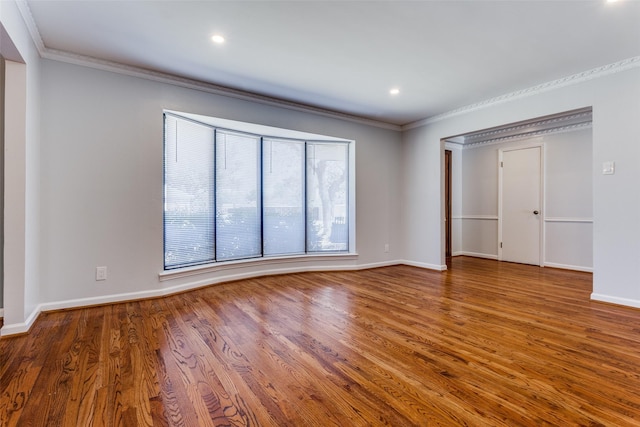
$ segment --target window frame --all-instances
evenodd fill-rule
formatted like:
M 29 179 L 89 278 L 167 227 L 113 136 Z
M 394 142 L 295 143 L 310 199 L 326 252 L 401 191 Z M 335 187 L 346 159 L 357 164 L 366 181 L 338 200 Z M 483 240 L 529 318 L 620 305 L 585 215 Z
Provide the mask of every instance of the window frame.
M 248 263 L 252 264 L 268 262 L 302 259 L 350 258 L 356 256 L 355 237 L 355 141 L 342 138 L 338 138 L 242 122 L 167 110 L 163 110 L 163 119 L 163 196 L 163 275 L 171 276 L 175 273 L 212 269 L 216 270 L 227 265 L 235 266 Z M 216 247 L 213 260 L 166 266 L 166 205 L 167 201 L 166 162 L 166 119 L 168 115 L 178 120 L 185 120 L 212 128 L 216 137 L 220 130 L 259 138 L 258 145 L 258 167 L 256 172 L 258 176 L 258 211 L 260 249 L 259 254 L 245 257 L 217 260 L 217 205 L 218 201 L 216 195 L 218 182 L 217 177 L 212 185 L 214 212 L 213 240 Z M 266 254 L 264 245 L 265 231 L 264 216 L 265 212 L 264 195 L 264 140 L 283 141 L 291 140 L 303 144 L 303 204 L 302 208 L 304 223 L 304 252 Z M 345 179 L 344 188 L 346 203 L 345 212 L 347 228 L 345 249 L 335 250 L 319 250 L 311 251 L 308 245 L 309 224 L 307 219 L 309 199 L 307 194 L 308 148 L 313 144 L 345 145 L 344 175 Z M 217 138 L 214 137 L 213 146 L 214 153 L 213 174 L 217 175 Z

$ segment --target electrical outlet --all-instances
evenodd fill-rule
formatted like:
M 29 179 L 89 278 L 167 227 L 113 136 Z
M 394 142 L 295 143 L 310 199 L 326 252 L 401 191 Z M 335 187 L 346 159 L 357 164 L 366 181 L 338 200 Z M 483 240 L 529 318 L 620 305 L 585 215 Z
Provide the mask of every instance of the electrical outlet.
M 607 162 L 603 162 L 603 168 L 602 173 L 605 175 L 613 175 L 615 172 L 615 162 L 613 161 L 605 161 Z
M 96 281 L 103 281 L 107 280 L 107 267 L 105 266 L 98 266 L 100 267 L 96 267 Z
M 389 252 L 389 245 L 388 243 L 384 245 L 384 252 L 387 253 Z

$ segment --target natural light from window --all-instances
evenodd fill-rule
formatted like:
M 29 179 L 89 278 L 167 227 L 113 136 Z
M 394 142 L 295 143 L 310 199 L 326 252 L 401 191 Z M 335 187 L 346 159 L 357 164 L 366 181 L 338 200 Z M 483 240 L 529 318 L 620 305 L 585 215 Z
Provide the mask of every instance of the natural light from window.
M 353 160 L 354 152 L 353 141 L 195 115 L 166 111 L 164 115 L 165 128 L 164 149 L 164 270 L 228 261 L 281 256 L 307 256 L 317 254 L 354 252 Z

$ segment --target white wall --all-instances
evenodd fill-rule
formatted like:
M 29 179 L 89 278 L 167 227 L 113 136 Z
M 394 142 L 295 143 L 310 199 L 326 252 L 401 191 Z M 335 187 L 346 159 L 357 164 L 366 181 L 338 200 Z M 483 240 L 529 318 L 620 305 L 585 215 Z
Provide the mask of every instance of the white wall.
M 40 235 L 39 230 L 40 206 L 40 166 L 39 161 L 40 139 L 40 59 L 15 2 L 0 2 L 0 54 L 7 60 L 5 64 L 5 107 L 4 146 L 5 152 L 4 183 L 5 187 L 4 200 L 4 326 L 2 332 L 12 329 L 12 325 L 23 325 L 33 315 L 38 304 Z
M 0 317 L 4 317 L 4 302 L 4 270 L 3 265 L 4 267 L 4 139 L 5 101 L 4 91 L 5 83 L 5 61 L 0 53 Z
M 459 189 L 462 198 L 461 217 L 461 245 L 460 254 L 497 259 L 498 217 L 498 173 L 497 164 L 498 156 L 497 146 L 491 145 L 463 149 L 461 153 L 461 185 Z
M 545 146 L 545 166 L 544 241 L 544 265 L 554 267 L 591 271 L 593 267 L 593 172 L 593 159 L 592 128 L 588 128 L 568 132 L 558 133 L 545 136 L 539 139 Z
M 593 145 L 591 174 L 593 181 L 593 258 L 594 278 L 592 298 L 640 307 L 640 229 L 637 225 L 637 219 L 640 215 L 640 194 L 636 188 L 640 178 L 640 120 L 640 67 L 636 66 L 613 73 L 606 69 L 600 74 L 583 76 L 574 83 L 565 81 L 554 88 L 546 86 L 538 92 L 531 92 L 498 102 L 430 121 L 406 131 L 403 138 L 404 193 L 406 257 L 411 262 L 429 265 L 444 265 L 442 190 L 442 157 L 441 139 L 482 129 L 589 106 L 593 106 Z M 601 175 L 603 161 L 616 161 L 616 175 Z
M 499 195 L 498 174 L 498 152 L 507 148 L 535 144 L 544 144 L 544 187 L 545 202 L 541 217 L 544 221 L 543 238 L 545 244 L 543 264 L 548 266 L 586 271 L 592 271 L 592 136 L 590 127 L 575 130 L 551 133 L 531 138 L 523 138 L 503 143 L 469 146 L 459 151 L 461 159 L 461 183 L 453 190 L 462 194 L 462 202 L 460 236 L 455 236 L 462 241 L 458 255 L 468 255 L 498 259 L 498 199 Z
M 443 153 L 441 138 L 588 106 L 593 106 L 593 142 L 592 163 L 594 299 L 640 307 L 640 228 L 635 225 L 640 213 L 640 167 L 640 67 L 583 77 L 579 83 L 566 81 L 553 90 L 547 85 L 538 93 L 529 93 L 435 119 L 402 133 L 344 120 L 200 91 L 75 65 L 40 59 L 14 2 L 0 1 L 1 53 L 19 54 L 21 61 L 6 66 L 7 86 L 14 91 L 4 97 L 19 100 L 10 111 L 21 115 L 5 122 L 5 209 L 4 334 L 24 332 L 40 309 L 62 308 L 153 295 L 245 275 L 305 269 L 352 268 L 389 264 L 402 260 L 409 264 L 444 270 Z M 256 263 L 161 280 L 162 257 L 162 109 L 177 110 L 356 140 L 356 197 L 358 257 L 313 259 L 275 264 Z M 107 282 L 95 282 L 95 266 L 108 265 L 109 275 Z M 602 162 L 616 160 L 616 175 L 600 175 Z M 462 210 L 462 202 L 454 199 L 454 215 Z M 390 253 L 383 252 L 386 242 L 390 244 Z
M 293 269 L 344 268 L 386 264 L 402 258 L 400 199 L 397 191 L 400 179 L 401 133 L 397 131 L 212 94 L 148 80 L 50 60 L 43 60 L 42 85 L 42 236 L 40 301 L 45 309 L 153 295 L 168 289 L 182 289 L 232 277 Z M 163 108 L 356 140 L 356 240 L 358 257 L 343 259 L 330 258 L 275 264 L 258 263 L 160 280 L 158 273 L 163 269 L 162 181 L 163 176 Z M 95 266 L 108 266 L 108 281 L 95 282 Z M 390 253 L 383 252 L 385 243 L 390 244 Z

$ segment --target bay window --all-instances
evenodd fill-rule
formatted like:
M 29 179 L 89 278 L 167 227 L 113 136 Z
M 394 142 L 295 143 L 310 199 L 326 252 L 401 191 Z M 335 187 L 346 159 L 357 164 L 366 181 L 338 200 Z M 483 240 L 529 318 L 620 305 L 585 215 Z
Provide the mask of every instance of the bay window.
M 231 130 L 171 113 L 165 113 L 164 160 L 164 270 L 209 263 L 262 257 L 349 252 L 349 167 L 350 141 L 334 140 L 310 140 L 259 134 L 238 129 Z

